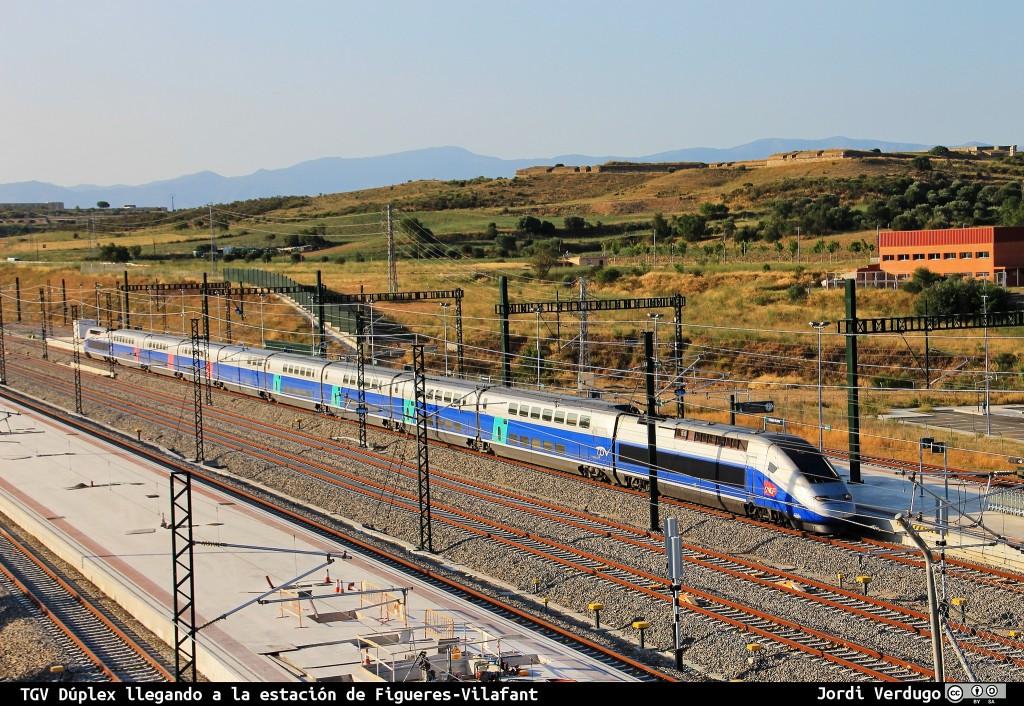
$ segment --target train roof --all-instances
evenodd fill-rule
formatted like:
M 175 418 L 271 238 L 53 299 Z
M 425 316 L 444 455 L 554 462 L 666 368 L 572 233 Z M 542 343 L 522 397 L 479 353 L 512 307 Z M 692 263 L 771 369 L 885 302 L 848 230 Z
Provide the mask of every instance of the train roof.
M 598 398 L 580 397 L 569 394 L 559 394 L 544 390 L 535 390 L 517 387 L 506 387 L 499 385 L 492 385 L 486 390 L 485 395 L 507 397 L 514 401 L 535 401 L 542 404 L 549 404 L 553 406 L 578 406 L 596 410 L 626 412 L 635 411 L 635 407 L 626 403 L 612 401 Z

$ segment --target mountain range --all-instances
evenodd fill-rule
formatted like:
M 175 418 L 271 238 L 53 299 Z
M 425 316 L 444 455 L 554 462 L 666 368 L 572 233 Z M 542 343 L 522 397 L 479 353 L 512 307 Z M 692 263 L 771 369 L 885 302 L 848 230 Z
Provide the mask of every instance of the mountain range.
M 355 158 L 329 157 L 303 162 L 290 167 L 269 170 L 263 169 L 244 176 L 226 177 L 207 171 L 140 185 L 80 185 L 67 187 L 36 181 L 0 184 L 0 203 L 64 202 L 65 208 L 88 208 L 103 200 L 113 205 L 162 206 L 177 209 L 273 196 L 310 195 L 347 192 L 427 179 L 449 180 L 481 177 L 512 177 L 518 169 L 544 164 L 595 165 L 611 161 L 654 162 L 725 162 L 763 159 L 775 153 L 819 149 L 879 149 L 883 152 L 924 151 L 935 145 L 889 142 L 841 137 L 831 137 L 817 140 L 769 138 L 730 148 L 688 148 L 637 157 L 562 155 L 547 158 L 503 159 L 479 155 L 458 147 L 436 147 L 372 157 Z

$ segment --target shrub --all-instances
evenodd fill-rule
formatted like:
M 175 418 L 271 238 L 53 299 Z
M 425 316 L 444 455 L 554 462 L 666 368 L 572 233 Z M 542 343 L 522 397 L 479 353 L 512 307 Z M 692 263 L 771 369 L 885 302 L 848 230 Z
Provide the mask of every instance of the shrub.
M 796 303 L 806 300 L 808 296 L 807 288 L 803 285 L 799 283 L 795 283 L 788 288 L 787 293 L 790 302 Z
M 622 272 L 618 268 L 612 267 L 598 269 L 594 274 L 594 277 L 596 282 L 603 285 L 609 284 L 614 282 L 622 276 Z

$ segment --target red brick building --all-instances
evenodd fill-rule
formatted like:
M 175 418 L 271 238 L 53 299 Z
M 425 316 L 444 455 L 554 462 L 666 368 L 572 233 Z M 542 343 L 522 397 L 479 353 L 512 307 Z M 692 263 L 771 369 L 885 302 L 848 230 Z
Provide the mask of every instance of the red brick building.
M 1024 286 L 1024 227 L 979 226 L 975 227 L 928 230 L 879 232 L 878 267 L 887 274 L 900 279 L 909 278 L 915 270 L 922 267 L 941 275 L 959 274 L 977 279 L 985 279 L 1004 286 Z

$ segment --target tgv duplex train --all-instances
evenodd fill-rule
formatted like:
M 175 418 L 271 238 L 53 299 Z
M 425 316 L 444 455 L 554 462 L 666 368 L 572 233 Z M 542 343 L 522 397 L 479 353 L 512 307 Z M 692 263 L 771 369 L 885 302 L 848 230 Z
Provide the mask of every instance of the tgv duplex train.
M 640 490 L 649 490 L 647 425 L 633 406 L 446 377 L 426 376 L 426 403 L 429 435 L 439 440 Z M 828 460 L 801 437 L 697 420 L 659 418 L 655 424 L 659 493 L 819 533 L 835 533 L 855 509 L 847 488 Z M 210 342 L 199 347 L 200 363 L 215 386 L 291 405 L 356 419 L 358 394 L 357 367 L 355 361 L 338 361 L 257 348 Z M 87 356 L 182 378 L 194 378 L 192 339 L 127 329 L 110 330 L 84 322 L 78 326 Z M 368 365 L 363 369 L 367 422 L 394 429 L 414 428 L 416 421 L 414 379 L 410 371 Z

